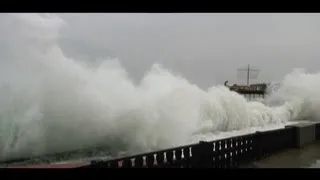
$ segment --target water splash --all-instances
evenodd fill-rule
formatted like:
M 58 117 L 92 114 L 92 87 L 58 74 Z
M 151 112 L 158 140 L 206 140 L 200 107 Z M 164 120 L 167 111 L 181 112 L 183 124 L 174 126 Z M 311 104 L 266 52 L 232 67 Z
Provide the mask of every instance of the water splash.
M 102 61 L 99 66 L 90 66 L 80 63 L 76 60 L 64 56 L 57 42 L 59 31 L 66 23 L 56 15 L 29 14 L 6 15 L 9 30 L 7 36 L 12 38 L 6 40 L 7 48 L 11 50 L 1 57 L 0 77 L 0 160 L 4 160 L 94 147 L 105 146 L 114 152 L 123 151 L 132 152 L 163 148 L 189 143 L 203 139 L 217 137 L 217 133 L 282 124 L 294 119 L 305 117 L 311 117 L 317 120 L 320 115 L 317 110 L 320 106 L 317 89 L 320 85 L 320 74 L 310 74 L 295 71 L 285 77 L 281 87 L 275 92 L 271 94 L 265 102 L 249 102 L 243 97 L 229 90 L 223 86 L 214 86 L 205 91 L 194 84 L 190 84 L 186 79 L 156 64 L 147 72 L 139 84 L 135 85 L 119 62 L 115 59 Z M 14 25 L 18 29 L 10 29 Z

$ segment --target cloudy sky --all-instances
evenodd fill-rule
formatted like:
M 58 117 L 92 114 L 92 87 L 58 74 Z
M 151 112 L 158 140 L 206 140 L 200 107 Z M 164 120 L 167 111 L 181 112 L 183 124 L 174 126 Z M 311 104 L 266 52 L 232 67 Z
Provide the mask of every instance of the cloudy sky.
M 193 83 L 205 88 L 213 84 L 222 83 L 226 80 L 245 82 L 237 79 L 237 69 L 250 64 L 254 67 L 260 69 L 259 81 L 281 80 L 293 68 L 304 68 L 310 72 L 320 71 L 320 16 L 316 14 L 222 14 L 215 13 L 209 14 L 143 14 L 119 14 L 89 14 L 59 14 L 69 24 L 61 32 L 61 45 L 66 54 L 73 57 L 84 56 L 90 59 L 107 56 L 118 57 L 131 76 L 138 81 L 153 63 L 159 63 L 175 72 L 181 74 Z

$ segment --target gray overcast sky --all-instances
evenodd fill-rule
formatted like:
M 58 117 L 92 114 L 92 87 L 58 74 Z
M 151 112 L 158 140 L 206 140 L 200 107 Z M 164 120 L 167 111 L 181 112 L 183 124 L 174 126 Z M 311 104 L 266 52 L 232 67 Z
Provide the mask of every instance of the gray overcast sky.
M 81 53 L 92 58 L 109 55 L 118 57 L 131 76 L 139 80 L 152 64 L 157 62 L 172 70 L 181 74 L 193 83 L 205 88 L 213 84 L 222 83 L 226 80 L 233 82 L 237 80 L 236 68 L 245 67 L 248 63 L 261 70 L 259 80 L 264 81 L 279 80 L 294 68 L 305 68 L 310 72 L 317 72 L 320 68 L 320 18 L 319 14 L 221 14 L 215 13 L 207 14 L 121 14 L 84 14 L 59 14 L 69 24 L 61 32 L 61 45 L 68 56 L 75 56 Z

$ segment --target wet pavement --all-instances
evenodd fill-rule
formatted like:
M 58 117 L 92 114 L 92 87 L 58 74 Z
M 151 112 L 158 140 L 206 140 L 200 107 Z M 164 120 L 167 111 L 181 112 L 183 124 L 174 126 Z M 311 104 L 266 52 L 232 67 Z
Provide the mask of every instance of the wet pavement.
M 287 150 L 276 154 L 264 159 L 254 163 L 253 162 L 253 166 L 257 168 L 320 168 L 320 141 L 316 141 L 316 142 L 303 148 L 297 149 L 299 148 L 289 149 Z

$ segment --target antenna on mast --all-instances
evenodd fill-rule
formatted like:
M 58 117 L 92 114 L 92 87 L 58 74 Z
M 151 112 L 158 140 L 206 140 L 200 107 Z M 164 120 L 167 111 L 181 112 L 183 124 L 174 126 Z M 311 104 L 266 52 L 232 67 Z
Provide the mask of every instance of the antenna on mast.
M 248 68 L 241 68 L 237 69 L 238 72 L 238 78 L 240 74 L 239 73 L 246 73 L 247 85 L 248 87 L 250 84 L 250 79 L 254 79 L 252 78 L 256 79 L 260 70 L 251 68 L 250 67 L 249 63 L 247 67 Z

